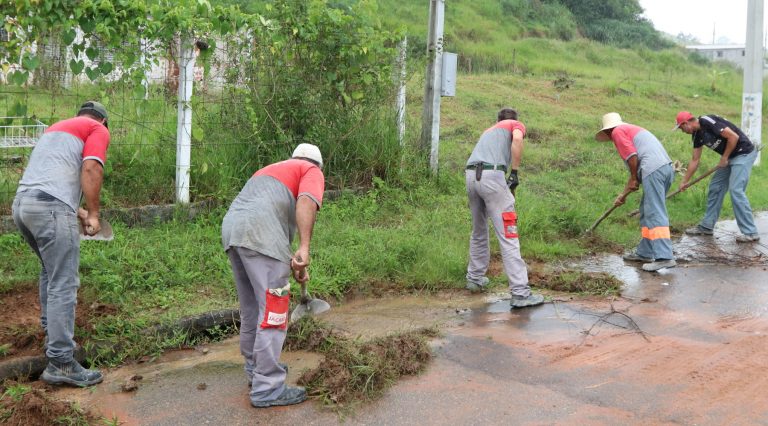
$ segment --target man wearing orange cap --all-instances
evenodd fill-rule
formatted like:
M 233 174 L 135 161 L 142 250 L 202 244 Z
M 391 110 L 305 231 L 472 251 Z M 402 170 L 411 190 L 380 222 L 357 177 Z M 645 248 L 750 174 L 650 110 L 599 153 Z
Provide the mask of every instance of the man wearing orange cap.
M 746 243 L 760 240 L 750 204 L 745 192 L 757 153 L 754 145 L 742 130 L 729 121 L 716 115 L 704 115 L 696 119 L 689 111 L 680 111 L 676 118 L 676 127 L 687 133 L 692 135 L 693 155 L 679 189 L 684 191 L 689 185 L 689 181 L 698 168 L 703 146 L 707 146 L 722 156 L 708 187 L 707 206 L 704 217 L 699 224 L 684 231 L 690 235 L 712 235 L 721 210 L 726 192 L 730 192 L 735 219 L 742 235 L 736 236 L 736 241 Z
M 615 205 L 625 204 L 627 194 L 637 191 L 642 182 L 643 192 L 640 204 L 640 222 L 642 238 L 635 251 L 624 256 L 624 260 L 645 262 L 641 269 L 648 271 L 655 271 L 676 266 L 670 237 L 669 222 L 666 206 L 666 193 L 674 180 L 674 171 L 670 157 L 656 137 L 648 131 L 638 126 L 623 122 L 619 114 L 612 111 L 602 117 L 603 128 L 594 136 L 597 141 L 612 141 L 629 170 L 629 178 L 624 190 L 614 201 Z

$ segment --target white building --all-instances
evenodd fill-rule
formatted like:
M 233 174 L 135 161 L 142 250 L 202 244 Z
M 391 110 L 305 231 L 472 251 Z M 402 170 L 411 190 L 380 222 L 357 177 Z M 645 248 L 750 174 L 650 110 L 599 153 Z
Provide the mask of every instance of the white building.
M 726 61 L 732 63 L 738 67 L 743 68 L 746 48 L 744 44 L 712 44 L 710 45 L 690 45 L 686 46 L 686 50 L 694 51 L 704 57 L 714 61 Z

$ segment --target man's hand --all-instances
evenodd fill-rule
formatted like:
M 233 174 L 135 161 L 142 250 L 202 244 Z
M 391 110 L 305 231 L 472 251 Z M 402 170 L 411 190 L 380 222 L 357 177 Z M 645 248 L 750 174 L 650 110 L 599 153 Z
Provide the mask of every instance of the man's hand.
M 84 231 L 86 235 L 92 236 L 98 233 L 101 229 L 101 227 L 99 219 L 98 214 L 91 214 L 90 212 L 86 212 L 86 217 L 83 219 L 81 216 L 80 210 L 78 211 L 78 215 L 82 223 Z
M 514 195 L 516 187 L 519 185 L 518 171 L 514 169 L 512 169 L 508 178 L 506 182 L 512 194 Z
M 297 250 L 294 256 L 291 260 L 291 264 L 292 274 L 295 280 L 300 283 L 306 283 L 309 279 L 309 274 L 307 270 L 309 263 L 309 254 L 308 250 L 299 248 L 301 249 Z
M 633 192 L 639 190 L 639 182 L 636 178 L 632 178 L 628 181 L 626 190 Z
M 689 188 L 690 185 L 688 181 L 685 181 L 680 184 L 679 189 L 681 192 L 684 191 Z
M 728 158 L 723 155 L 720 160 L 717 166 L 719 168 L 724 168 L 728 166 L 729 162 Z
M 81 224 L 85 227 L 85 221 L 88 215 L 88 211 L 82 208 L 78 208 L 77 216 Z

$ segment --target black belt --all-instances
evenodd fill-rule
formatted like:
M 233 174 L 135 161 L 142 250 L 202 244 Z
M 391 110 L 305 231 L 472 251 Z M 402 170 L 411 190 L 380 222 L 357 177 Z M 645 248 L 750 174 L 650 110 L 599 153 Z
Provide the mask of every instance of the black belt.
M 500 170 L 506 172 L 506 165 L 500 165 L 502 164 L 497 165 L 485 163 L 475 163 L 466 166 L 467 171 L 468 170 L 477 170 L 478 168 L 482 168 L 482 170 Z

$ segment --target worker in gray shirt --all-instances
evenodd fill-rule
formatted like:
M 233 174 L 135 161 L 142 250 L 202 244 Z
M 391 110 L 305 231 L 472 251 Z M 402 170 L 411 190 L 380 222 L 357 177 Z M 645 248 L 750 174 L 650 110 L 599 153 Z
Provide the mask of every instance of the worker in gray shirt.
M 528 281 L 527 265 L 521 257 L 514 192 L 519 183 L 518 172 L 523 150 L 523 140 L 526 130 L 524 125 L 517 120 L 517 111 L 506 107 L 498 113 L 496 124 L 483 132 L 466 164 L 465 180 L 472 218 L 472 230 L 469 246 L 469 261 L 466 277 L 466 288 L 472 291 L 483 291 L 490 280 L 485 275 L 489 266 L 490 258 L 488 219 L 492 222 L 498 240 L 511 295 L 510 308 L 520 308 L 542 304 L 545 298 L 541 295 L 532 293 Z M 505 180 L 505 172 L 509 170 L 509 178 Z

